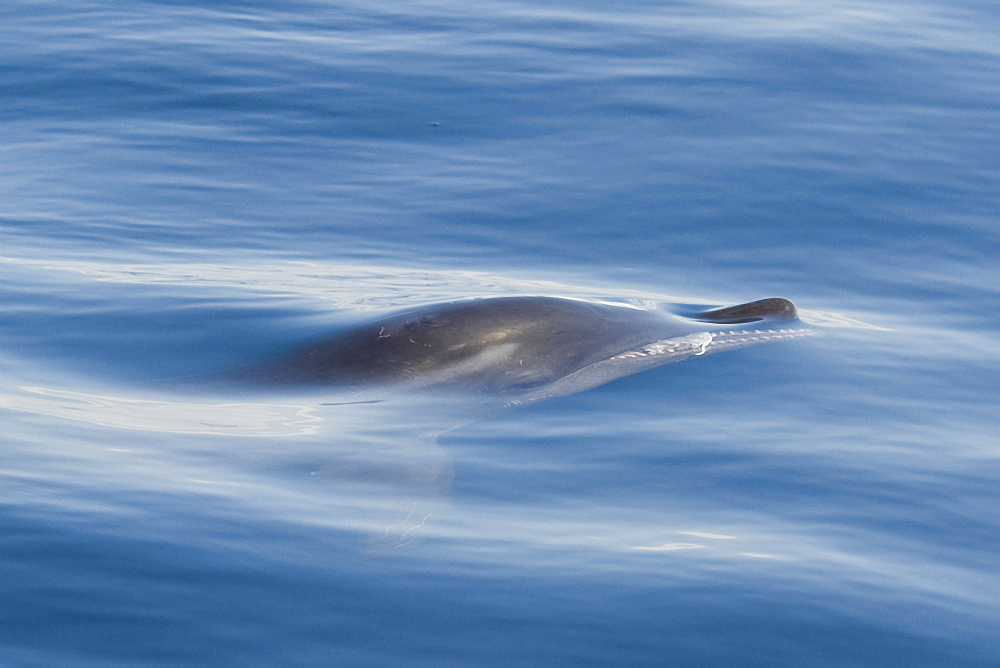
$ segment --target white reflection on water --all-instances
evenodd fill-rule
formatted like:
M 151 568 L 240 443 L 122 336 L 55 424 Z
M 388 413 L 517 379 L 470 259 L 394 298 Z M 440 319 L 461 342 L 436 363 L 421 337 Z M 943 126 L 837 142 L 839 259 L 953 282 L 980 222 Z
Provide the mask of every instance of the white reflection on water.
M 236 288 L 278 297 L 316 298 L 318 307 L 348 309 L 357 313 L 478 296 L 532 294 L 602 301 L 652 308 L 661 303 L 688 303 L 720 305 L 759 298 L 764 295 L 682 296 L 618 286 L 598 287 L 464 270 L 423 270 L 350 264 L 333 264 L 298 261 L 285 263 L 232 266 L 203 263 L 154 264 L 125 264 L 70 260 L 53 261 L 0 256 L 0 263 L 41 272 L 67 272 L 88 277 L 93 281 L 141 285 L 180 285 L 202 287 Z M 808 324 L 826 328 L 886 329 L 840 313 L 809 309 L 799 309 L 800 318 Z
M 633 549 L 639 551 L 649 551 L 653 552 L 685 550 L 692 549 L 704 549 L 706 545 L 691 543 L 667 543 L 659 546 L 633 546 Z
M 265 516 L 296 523 L 325 526 L 359 535 L 373 551 L 393 550 L 412 541 L 439 512 L 451 492 L 452 458 L 437 445 L 437 435 L 457 425 L 457 418 L 422 402 L 329 402 L 327 397 L 298 398 L 295 402 L 240 401 L 214 402 L 144 399 L 27 386 L 19 393 L 0 393 L 0 407 L 24 444 L 10 443 L 6 454 L 14 463 L 3 472 L 5 493 L 17 498 L 81 508 L 140 489 L 142 494 L 188 495 L 189 501 L 169 501 L 183 506 L 227 499 Z M 10 418 L 18 413 L 43 417 L 15 422 Z M 66 419 L 88 425 L 81 429 L 59 424 Z
M 316 406 L 269 403 L 202 403 L 141 399 L 101 395 L 45 387 L 22 387 L 23 394 L 0 394 L 0 408 L 23 411 L 117 428 L 172 433 L 260 436 L 288 436 L 312 434 L 319 430 L 321 419 L 316 413 Z
M 84 276 L 93 281 L 139 285 L 181 285 L 199 288 L 234 288 L 277 297 L 292 296 L 316 299 L 319 307 L 348 308 L 360 312 L 450 300 L 462 297 L 519 294 L 538 294 L 593 299 L 609 299 L 637 304 L 653 304 L 663 301 L 691 301 L 679 297 L 638 290 L 582 287 L 554 281 L 522 279 L 483 272 L 456 270 L 424 270 L 350 264 L 334 264 L 297 261 L 280 263 L 231 266 L 205 263 L 150 264 L 126 264 L 72 260 L 43 260 L 0 256 L 0 263 L 36 274 L 68 273 Z

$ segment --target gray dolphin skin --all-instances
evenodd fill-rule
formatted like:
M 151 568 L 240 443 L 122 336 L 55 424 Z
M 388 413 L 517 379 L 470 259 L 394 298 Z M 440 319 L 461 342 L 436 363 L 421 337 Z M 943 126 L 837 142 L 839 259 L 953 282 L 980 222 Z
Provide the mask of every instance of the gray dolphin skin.
M 238 374 L 241 379 L 288 386 L 368 386 L 392 384 L 453 389 L 466 395 L 498 397 L 511 406 L 584 390 L 657 366 L 715 352 L 814 334 L 798 320 L 795 306 L 786 299 L 770 298 L 736 306 L 677 315 L 658 310 L 556 297 L 499 297 L 436 304 L 380 318 L 310 344 Z

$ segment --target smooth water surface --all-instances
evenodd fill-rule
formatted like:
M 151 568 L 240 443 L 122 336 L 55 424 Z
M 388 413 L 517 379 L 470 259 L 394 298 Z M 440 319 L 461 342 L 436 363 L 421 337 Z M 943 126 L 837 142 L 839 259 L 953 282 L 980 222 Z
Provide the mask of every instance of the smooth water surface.
M 0 385 L 0 663 L 6 665 L 319 664 L 994 665 L 1000 661 L 1000 343 L 999 338 L 1000 8 L 985 2 L 633 2 L 629 3 L 261 2 L 7 2 L 0 13 Z M 823 336 L 687 360 L 522 409 L 478 412 L 427 394 L 380 397 L 321 390 L 285 396 L 250 387 L 207 391 L 201 378 L 274 355 L 358 319 L 440 301 L 511 294 L 552 295 L 651 306 L 660 303 L 732 304 L 776 295 L 792 299 Z

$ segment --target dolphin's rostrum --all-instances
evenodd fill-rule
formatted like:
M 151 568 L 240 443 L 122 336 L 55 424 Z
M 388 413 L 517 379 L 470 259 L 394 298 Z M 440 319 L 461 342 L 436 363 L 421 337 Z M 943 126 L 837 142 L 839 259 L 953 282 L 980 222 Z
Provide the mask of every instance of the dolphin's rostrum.
M 240 379 L 295 386 L 366 386 L 386 384 L 405 384 L 500 397 L 507 403 L 520 404 L 584 390 L 655 366 L 728 349 L 813 334 L 798 321 L 795 306 L 787 299 L 771 298 L 721 309 L 697 310 L 682 315 L 622 305 L 554 297 L 498 297 L 437 304 L 386 316 L 312 343 L 260 365 L 237 373 Z

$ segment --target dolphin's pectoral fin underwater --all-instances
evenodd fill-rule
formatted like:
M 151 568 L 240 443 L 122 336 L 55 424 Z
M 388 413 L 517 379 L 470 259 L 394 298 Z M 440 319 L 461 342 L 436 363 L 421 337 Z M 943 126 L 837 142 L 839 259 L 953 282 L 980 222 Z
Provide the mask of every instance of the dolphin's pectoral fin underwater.
M 719 351 L 814 334 L 798 320 L 795 306 L 786 299 L 772 298 L 684 315 L 629 306 L 553 297 L 504 297 L 477 299 L 433 305 L 388 316 L 346 330 L 234 375 L 236 379 L 288 386 L 372 386 L 388 384 L 458 390 L 465 396 L 498 397 L 508 405 L 529 403 L 546 398 L 580 391 L 657 366 Z

